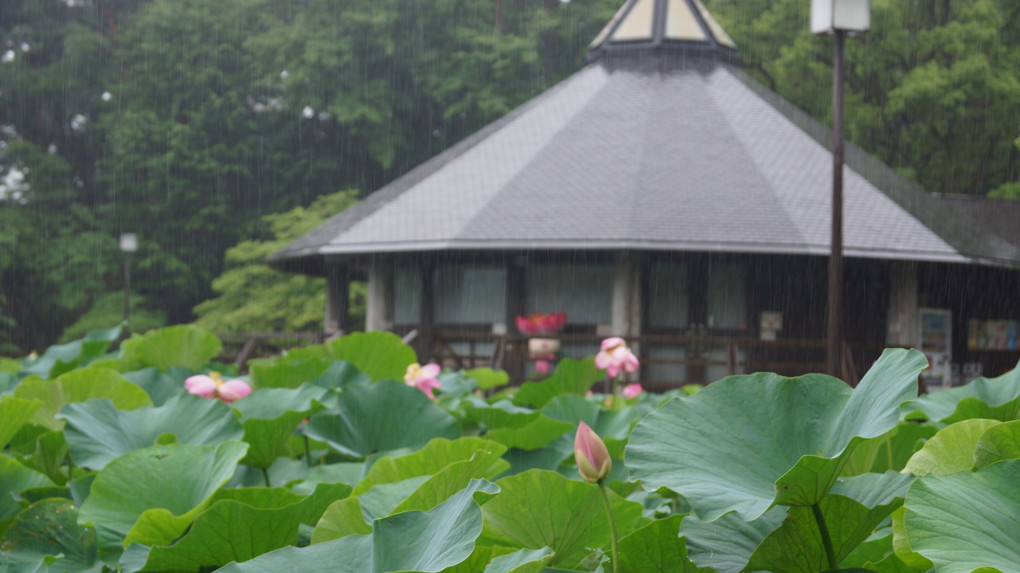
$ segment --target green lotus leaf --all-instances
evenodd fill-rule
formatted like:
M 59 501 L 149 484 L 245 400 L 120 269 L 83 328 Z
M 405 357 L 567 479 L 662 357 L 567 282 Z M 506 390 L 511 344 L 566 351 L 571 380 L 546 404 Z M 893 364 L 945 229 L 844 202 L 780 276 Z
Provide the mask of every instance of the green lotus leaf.
M 194 325 L 178 325 L 153 330 L 126 340 L 122 344 L 122 355 L 119 360 L 120 370 L 125 371 L 138 370 L 147 367 L 154 367 L 162 371 L 178 365 L 197 371 L 202 365 L 216 357 L 222 349 L 222 343 L 216 336 Z
M 509 467 L 509 463 L 501 458 L 501 451 L 492 451 L 478 450 L 472 455 L 471 459 L 452 463 L 430 477 L 409 496 L 393 509 L 395 513 L 414 510 L 429 510 L 437 506 L 457 492 L 468 486 L 473 479 L 492 479 L 501 474 Z
M 989 428 L 1002 424 L 998 421 L 986 419 L 970 419 L 954 423 L 940 430 L 917 452 L 913 455 L 905 466 L 904 471 L 919 476 L 930 474 L 943 475 L 974 468 L 975 449 L 980 438 Z
M 753 553 L 768 535 L 780 527 L 787 516 L 788 508 L 781 506 L 775 506 L 753 521 L 743 521 L 736 512 L 730 512 L 712 521 L 703 521 L 692 515 L 686 516 L 681 523 L 680 535 L 686 539 L 688 558 L 699 566 L 713 569 L 720 573 L 738 573 L 743 571 Z
M 434 404 L 419 390 L 393 380 L 386 380 L 366 386 L 346 386 L 338 396 L 338 412 L 328 411 L 315 414 L 303 429 L 304 434 L 313 439 L 324 442 L 337 451 L 355 457 L 364 457 L 370 454 L 402 448 L 419 449 L 435 437 L 454 439 L 461 435 L 456 420 L 448 413 Z
M 38 358 L 27 362 L 22 369 L 23 374 L 38 375 L 46 379 L 54 377 L 78 367 L 103 354 L 113 341 L 117 340 L 120 336 L 122 328 L 118 326 L 110 329 L 91 331 L 84 338 L 64 344 L 51 346 Z
M 15 396 L 27 399 L 38 399 L 44 404 L 32 418 L 32 422 L 56 431 L 63 429 L 65 423 L 55 417 L 66 404 L 84 402 L 94 398 L 104 398 L 110 400 L 118 410 L 132 410 L 153 405 L 149 395 L 140 387 L 122 377 L 117 371 L 107 368 L 89 367 L 64 373 L 52 381 L 35 378 L 26 379 L 15 390 Z
M 575 395 L 564 395 L 553 398 L 542 410 L 543 414 L 557 420 L 570 423 L 575 429 L 579 421 L 584 421 L 604 440 L 611 439 L 626 440 L 630 432 L 631 426 L 640 419 L 638 412 L 631 408 L 620 410 L 603 410 L 599 404 Z
M 259 389 L 280 388 L 296 388 L 321 376 L 329 369 L 330 362 L 327 358 L 315 356 L 304 359 L 283 359 L 274 364 L 268 365 L 252 364 L 250 368 L 250 378 L 254 387 Z
M 974 469 L 979 470 L 999 461 L 1020 458 L 1020 419 L 990 427 L 980 436 L 974 451 Z
M 478 480 L 430 512 L 411 511 L 375 520 L 370 535 L 352 535 L 302 548 L 288 547 L 261 556 L 243 563 L 233 563 L 219 570 L 224 573 L 247 573 L 288 571 L 346 573 L 382 573 L 412 571 L 437 573 L 464 561 L 472 555 L 476 541 L 482 530 L 482 515 L 478 506 L 500 490 L 492 484 L 482 480 Z
M 907 534 L 904 519 L 906 508 L 902 506 L 891 514 L 891 527 L 893 534 L 893 538 L 892 543 L 894 555 L 902 562 L 908 566 L 923 572 L 927 572 L 932 570 L 933 566 L 932 562 L 912 549 L 910 545 L 910 541 Z
M 301 421 L 324 408 L 320 401 L 327 390 L 317 386 L 306 384 L 294 389 L 282 388 L 261 389 L 232 404 L 232 407 L 242 414 L 241 422 L 244 430 L 243 440 L 250 445 L 247 456 L 241 462 L 260 468 L 268 468 L 286 447 L 287 442 Z
M 221 490 L 214 495 L 208 508 L 196 517 L 184 536 L 168 547 L 152 547 L 148 552 L 143 571 L 197 571 L 203 568 L 224 565 L 232 561 L 245 561 L 277 549 L 296 544 L 298 537 L 298 528 L 301 523 L 314 524 L 329 504 L 350 494 L 350 487 L 342 484 L 322 484 L 309 496 L 299 496 L 285 489 L 257 489 Z
M 314 528 L 311 540 L 312 545 L 352 535 L 367 535 L 371 533 L 372 529 L 370 522 L 366 520 L 359 498 L 355 497 L 350 497 L 336 501 L 328 506 Z
M 431 476 L 452 463 L 471 459 L 477 451 L 492 452 L 497 458 L 507 451 L 504 446 L 483 438 L 462 437 L 454 440 L 438 438 L 432 440 L 417 452 L 397 457 L 387 456 L 377 459 L 363 479 L 354 489 L 354 494 L 358 495 L 379 484 L 397 482 L 411 477 L 424 476 Z
M 398 380 L 402 381 L 409 365 L 418 361 L 417 357 L 413 349 L 401 341 L 400 337 L 392 333 L 383 331 L 353 333 L 328 342 L 324 346 L 332 359 L 347 361 L 375 381 L 384 380 Z
M 729 377 L 712 384 L 693 396 L 671 400 L 644 418 L 633 430 L 625 455 L 631 478 L 642 481 L 646 489 L 665 487 L 684 495 L 700 518 L 710 520 L 734 510 L 746 521 L 760 516 L 775 503 L 786 505 L 810 505 L 820 500 L 836 480 L 856 439 L 882 436 L 899 422 L 899 405 L 916 394 L 917 376 L 927 363 L 921 352 L 894 349 L 886 350 L 854 390 L 835 378 L 813 374 L 790 379 L 771 373 Z
M 841 563 L 894 511 L 902 505 L 904 494 L 913 478 L 892 472 L 885 474 L 868 474 L 846 479 L 832 488 L 834 492 L 823 497 L 818 504 L 829 534 L 837 561 Z M 746 567 L 750 570 L 801 572 L 805 573 L 828 570 L 828 562 L 816 519 L 810 507 L 791 507 L 782 525 L 766 537 L 753 553 Z M 857 498 L 837 495 L 837 491 Z
M 501 370 L 495 370 L 485 367 L 463 371 L 464 376 L 475 380 L 478 387 L 483 390 L 489 390 L 509 383 L 509 374 Z
M 26 467 L 19 462 L 5 455 L 0 454 L 0 533 L 2 533 L 4 521 L 12 517 L 22 510 L 19 494 L 25 490 L 32 488 L 50 486 L 54 483 L 41 473 Z
M 686 540 L 678 536 L 683 515 L 674 515 L 667 518 L 655 520 L 619 540 L 620 570 L 626 573 L 710 573 L 712 569 L 698 567 L 687 556 Z
M 1020 558 L 1020 546 L 1017 542 L 1017 533 L 1020 529 L 1020 490 L 1016 487 L 1020 480 L 1020 460 L 1006 460 L 989 466 L 977 472 L 962 472 L 941 476 L 931 475 L 920 478 L 910 487 L 905 500 L 904 524 L 911 548 L 933 562 L 938 573 L 1002 572 L 1016 571 Z
M 555 566 L 576 567 L 592 552 L 591 548 L 609 548 L 609 530 L 600 489 L 596 485 L 569 479 L 551 471 L 532 470 L 497 481 L 502 493 L 482 508 L 485 518 L 484 537 L 500 545 L 528 549 L 553 548 L 555 556 L 550 563 Z M 619 534 L 624 536 L 647 521 L 642 514 L 642 506 L 610 493 L 611 503 Z
M 899 471 L 903 469 L 910 458 L 922 445 L 936 433 L 937 428 L 932 425 L 902 420 L 894 429 L 881 436 L 864 440 L 854 448 L 842 471 L 842 476 L 851 476 L 869 473 L 883 473 L 887 471 Z
M 963 386 L 938 391 L 921 396 L 903 406 L 903 413 L 909 415 L 919 412 L 927 419 L 947 424 L 971 418 L 983 418 L 1008 421 L 1020 418 L 1020 366 L 996 378 L 988 378 L 980 377 Z
M 551 560 L 554 553 L 552 549 L 548 547 L 532 550 L 524 549 L 508 554 L 493 558 L 483 573 L 541 573 L 544 569 L 546 564 Z
M 515 405 L 509 400 L 503 399 L 490 404 L 479 398 L 471 396 L 465 402 L 463 408 L 469 418 L 491 430 L 498 428 L 520 429 L 537 419 L 541 415 L 540 411 Z
M 359 370 L 355 366 L 349 362 L 340 360 L 334 360 L 329 363 L 329 366 L 323 374 L 311 381 L 312 384 L 326 388 L 339 388 L 350 385 L 357 384 L 368 384 L 372 382 L 372 378 Z
M 521 406 L 528 405 L 535 407 L 542 407 L 555 397 L 564 394 L 571 394 L 584 395 L 592 386 L 596 382 L 604 378 L 604 373 L 594 366 L 594 356 L 580 361 L 566 358 L 558 363 L 554 372 L 550 377 L 540 382 L 525 382 L 513 396 L 513 403 Z
M 182 367 L 177 366 L 169 368 L 163 372 L 154 367 L 150 367 L 124 373 L 123 377 L 139 386 L 149 394 L 153 405 L 160 406 L 172 397 L 186 392 L 185 380 L 193 374 L 192 370 Z
M 534 450 L 545 447 L 564 434 L 570 432 L 576 428 L 573 424 L 557 420 L 538 414 L 537 418 L 522 428 L 512 428 L 506 427 L 493 429 L 485 434 L 486 438 L 510 448 L 525 450 Z
M 514 448 L 509 449 L 504 457 L 511 465 L 509 473 L 514 474 L 521 473 L 533 469 L 541 469 L 554 471 L 567 470 L 562 464 L 568 460 L 573 461 L 574 433 L 567 432 L 555 438 L 549 445 L 533 450 L 526 450 Z M 613 479 L 622 474 L 625 478 L 626 470 L 622 463 L 616 462 L 613 467 Z M 572 470 L 576 471 L 575 466 L 569 466 Z
M 46 432 L 36 437 L 36 446 L 31 455 L 22 458 L 23 463 L 27 466 L 43 473 L 57 484 L 64 485 L 67 481 L 65 462 L 69 451 L 63 432 Z
M 224 441 L 214 448 L 200 445 L 182 444 L 153 446 L 130 452 L 110 462 L 92 481 L 90 493 L 80 507 L 79 523 L 92 523 L 96 528 L 101 552 L 115 552 L 133 542 L 149 545 L 166 544 L 178 537 L 206 506 L 214 492 L 231 478 L 248 445 L 238 441 Z
M 0 541 L 0 562 L 25 567 L 25 570 L 62 571 L 70 573 L 89 570 L 96 566 L 98 554 L 95 529 L 77 524 L 78 510 L 70 499 L 45 499 L 32 504 L 15 518 Z
M 166 434 L 175 434 L 178 443 L 214 445 L 226 440 L 240 439 L 243 434 L 242 426 L 230 408 L 218 400 L 211 400 L 188 394 L 182 394 L 155 408 L 144 408 L 125 412 L 117 409 L 109 400 L 99 399 L 66 405 L 59 415 L 67 424 L 64 432 L 68 443 L 72 460 L 80 467 L 101 469 L 112 460 L 131 451 L 153 445 L 160 436 Z
M 25 399 L 20 397 L 8 395 L 0 399 L 0 451 L 4 448 L 18 432 L 33 416 L 43 405 L 42 401 L 35 399 Z

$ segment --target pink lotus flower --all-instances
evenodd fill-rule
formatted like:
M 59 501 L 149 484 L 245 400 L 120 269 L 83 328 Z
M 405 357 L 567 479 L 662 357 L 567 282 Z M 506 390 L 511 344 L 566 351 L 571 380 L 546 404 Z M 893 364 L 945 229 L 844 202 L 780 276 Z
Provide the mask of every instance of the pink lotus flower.
M 595 357 L 595 364 L 598 369 L 605 370 L 610 378 L 615 378 L 621 371 L 630 372 L 636 371 L 639 365 L 638 359 L 631 351 L 622 337 L 612 337 L 604 340 L 601 344 L 601 352 Z
M 441 385 L 437 378 L 441 371 L 441 367 L 437 364 L 431 363 L 421 367 L 417 362 L 408 366 L 405 376 L 405 383 L 410 386 L 416 387 L 425 393 L 430 399 L 434 398 L 433 389 L 439 389 Z
M 531 335 L 546 335 L 558 332 L 564 327 L 566 320 L 566 315 L 564 312 L 542 313 L 537 312 L 527 317 L 523 316 L 516 316 L 516 325 L 518 329 L 522 334 Z
M 624 398 L 628 399 L 632 399 L 640 395 L 643 391 L 642 385 L 638 383 L 634 383 L 628 385 L 624 387 L 621 393 Z
M 608 476 L 612 468 L 612 462 L 605 444 L 600 438 L 585 422 L 580 421 L 575 438 L 574 452 L 578 470 L 584 480 L 592 483 L 599 482 Z
M 196 375 L 189 377 L 185 380 L 185 385 L 189 393 L 206 398 L 217 398 L 228 404 L 249 395 L 252 391 L 251 385 L 239 379 L 223 380 L 219 372 L 210 372 L 210 375 Z

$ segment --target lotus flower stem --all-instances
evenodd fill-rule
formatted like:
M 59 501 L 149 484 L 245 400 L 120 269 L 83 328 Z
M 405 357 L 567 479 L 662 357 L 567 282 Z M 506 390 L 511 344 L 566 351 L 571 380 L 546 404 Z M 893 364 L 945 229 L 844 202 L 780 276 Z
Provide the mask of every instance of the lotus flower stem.
M 811 506 L 813 514 L 817 523 L 829 564 L 829 568 L 834 570 L 838 569 L 838 562 L 836 558 L 830 535 L 819 505 L 816 503 Z
M 618 539 L 617 529 L 611 507 L 608 491 L 604 484 L 604 479 L 597 482 L 600 489 L 610 527 L 611 545 L 613 568 L 613 573 L 619 573 L 620 567 L 619 562 Z
M 312 463 L 310 455 L 310 447 L 309 438 L 305 435 L 301 437 L 303 437 L 305 453 L 306 463 L 307 466 L 311 467 Z
M 261 468 L 261 469 L 264 479 L 265 485 L 267 488 L 271 487 L 270 480 L 267 468 Z

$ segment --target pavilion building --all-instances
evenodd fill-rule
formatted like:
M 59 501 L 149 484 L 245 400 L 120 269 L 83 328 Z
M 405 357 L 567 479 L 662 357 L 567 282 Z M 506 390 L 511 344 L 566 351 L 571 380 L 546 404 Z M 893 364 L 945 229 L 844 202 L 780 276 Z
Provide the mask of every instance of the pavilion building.
M 713 381 L 728 374 L 766 370 L 792 374 L 825 370 L 826 274 L 830 235 L 832 182 L 831 131 L 741 72 L 738 48 L 699 0 L 629 0 L 589 46 L 589 64 L 569 78 L 374 193 L 270 257 L 277 269 L 327 277 L 326 331 L 345 329 L 347 285 L 354 278 L 368 278 L 367 329 L 412 332 L 420 357 L 466 366 L 496 363 L 519 379 L 530 373 L 525 341 L 513 325 L 517 315 L 564 311 L 568 322 L 559 337 L 568 356 L 592 355 L 603 335 L 623 335 L 637 348 L 643 365 L 637 377 L 650 385 Z M 983 207 L 965 207 L 929 194 L 849 143 L 844 174 L 845 378 L 859 376 L 886 345 L 923 347 L 938 367 L 928 382 L 944 384 L 968 374 L 995 374 L 1016 365 L 1020 283 L 1020 203 L 999 205 L 1000 225 L 983 224 Z

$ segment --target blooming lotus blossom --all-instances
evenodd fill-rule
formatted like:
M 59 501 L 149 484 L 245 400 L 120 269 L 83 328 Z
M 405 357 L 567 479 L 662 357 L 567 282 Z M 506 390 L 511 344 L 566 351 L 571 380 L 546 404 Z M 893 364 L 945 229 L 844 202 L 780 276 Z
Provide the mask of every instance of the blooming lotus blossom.
M 605 444 L 600 438 L 585 422 L 580 421 L 575 438 L 574 452 L 578 470 L 584 480 L 592 483 L 599 482 L 608 476 L 612 468 L 612 462 Z
M 516 316 L 516 325 L 518 329 L 522 334 L 531 335 L 544 335 L 553 334 L 560 331 L 564 327 L 566 320 L 566 315 L 564 312 L 542 313 L 536 312 L 529 316 Z
M 638 359 L 631 351 L 624 340 L 619 337 L 612 337 L 604 340 L 601 344 L 601 350 L 595 358 L 595 364 L 598 369 L 605 370 L 610 378 L 615 378 L 621 371 L 630 372 L 636 371 L 639 365 Z
M 217 398 L 228 404 L 244 397 L 252 392 L 252 386 L 240 379 L 224 380 L 219 372 L 212 372 L 208 375 L 196 375 L 185 379 L 185 385 L 189 393 L 206 398 Z
M 430 399 L 434 398 L 433 389 L 439 389 L 441 385 L 437 378 L 441 371 L 441 367 L 437 364 L 431 363 L 421 367 L 417 362 L 408 366 L 405 376 L 405 383 L 410 386 L 416 387 L 425 393 Z
M 624 387 L 621 393 L 624 398 L 628 399 L 632 399 L 636 397 L 644 391 L 640 383 L 634 383 L 628 385 Z

